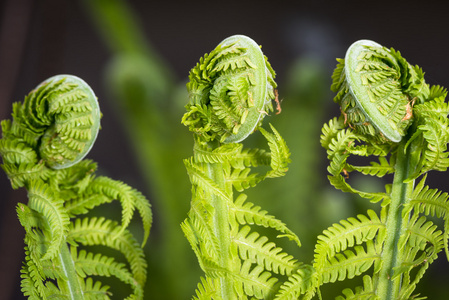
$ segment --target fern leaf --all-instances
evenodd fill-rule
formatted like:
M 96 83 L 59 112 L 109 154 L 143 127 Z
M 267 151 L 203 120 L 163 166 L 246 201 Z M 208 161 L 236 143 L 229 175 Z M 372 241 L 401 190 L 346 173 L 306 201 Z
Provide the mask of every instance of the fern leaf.
M 201 283 L 198 284 L 198 287 L 196 291 L 196 296 L 193 297 L 194 300 L 206 300 L 215 299 L 219 290 L 219 281 L 216 279 L 211 278 L 207 277 L 208 278 L 201 277 Z
M 99 253 L 94 255 L 93 253 L 82 250 L 78 253 L 76 252 L 75 247 L 72 247 L 72 256 L 74 260 L 77 273 L 82 277 L 91 276 L 113 276 L 128 284 L 132 287 L 135 297 L 142 299 L 143 297 L 143 286 L 133 278 L 132 274 L 127 270 L 124 264 L 115 262 L 114 258 L 103 255 Z
M 245 294 L 249 296 L 253 296 L 257 299 L 265 299 L 272 295 L 274 291 L 273 288 L 278 279 L 271 277 L 270 272 L 266 272 L 263 267 L 257 265 L 253 267 L 251 261 L 247 260 L 243 262 L 243 263 L 239 274 L 229 274 L 232 276 L 240 283 L 242 283 Z
M 48 179 L 50 175 L 50 171 L 43 162 L 35 164 L 21 164 L 17 166 L 8 164 L 2 164 L 1 166 L 7 175 L 11 183 L 12 188 L 16 189 L 24 186 L 31 181 L 35 180 L 39 180 L 39 179 L 44 181 Z
M 99 281 L 94 282 L 92 278 L 90 277 L 89 277 L 85 279 L 87 280 L 82 280 L 81 279 L 84 296 L 87 300 L 104 300 L 109 299 L 111 294 L 108 290 L 109 286 L 102 285 Z
M 229 162 L 233 168 L 240 169 L 251 166 L 255 167 L 260 166 L 269 166 L 271 162 L 271 154 L 265 150 L 261 149 L 254 148 L 252 149 L 242 149 L 240 153 L 236 154 Z
M 318 287 L 318 283 L 316 279 L 316 273 L 312 266 L 308 265 L 300 265 L 296 272 L 289 276 L 287 281 L 283 283 L 280 287 L 278 292 L 276 295 L 275 300 L 283 300 L 298 299 L 302 295 L 301 299 L 312 299 Z
M 30 147 L 26 144 L 17 139 L 0 139 L 0 155 L 5 165 L 6 164 L 20 165 L 23 164 L 36 164 L 38 161 L 37 153 Z
M 222 145 L 212 150 L 205 145 L 197 141 L 194 145 L 194 155 L 195 161 L 202 163 L 222 163 L 233 159 L 242 149 L 243 145 L 238 143 L 231 143 Z
M 75 217 L 75 216 L 88 213 L 92 209 L 100 205 L 112 202 L 114 200 L 105 195 L 97 194 L 91 194 L 89 195 L 83 195 L 74 199 L 70 201 L 65 202 L 65 207 L 68 213 L 71 217 Z
M 288 164 L 291 162 L 290 157 L 290 153 L 284 139 L 280 135 L 274 127 L 270 123 L 271 130 L 273 131 L 273 135 L 262 128 L 259 129 L 266 139 L 267 139 L 271 154 L 271 161 L 270 165 L 272 170 L 267 173 L 265 177 L 272 178 L 277 177 L 284 176 L 288 168 Z
M 430 170 L 445 171 L 449 166 L 449 154 L 447 151 L 447 144 L 449 140 L 449 120 L 445 117 L 444 119 L 442 118 L 437 119 L 429 118 L 426 119 L 426 124 L 417 128 L 423 132 L 423 136 L 427 143 L 427 148 L 424 152 L 425 161 L 423 171 L 422 169 L 421 174 Z
M 63 201 L 57 198 L 57 195 L 53 195 L 50 188 L 46 184 L 41 181 L 33 181 L 28 188 L 28 195 L 29 201 L 28 206 L 32 209 L 42 214 L 47 222 L 48 222 L 51 234 L 51 241 L 47 251 L 42 258 L 42 260 L 51 259 L 58 253 L 68 231 L 69 225 L 69 217 L 63 206 Z
M 254 224 L 268 228 L 272 228 L 282 233 L 283 234 L 277 237 L 286 237 L 296 242 L 298 246 L 302 246 L 301 245 L 299 238 L 282 222 L 274 217 L 275 216 L 268 215 L 267 211 L 261 210 L 261 206 L 254 206 L 254 204 L 250 202 L 245 202 L 247 196 L 244 194 L 240 194 L 235 201 L 234 205 L 229 208 L 233 212 L 238 223 L 242 225 L 249 224 L 249 225 Z
M 338 154 L 336 154 L 331 162 L 330 166 L 328 167 L 328 171 L 336 174 L 332 176 L 328 176 L 328 180 L 335 188 L 340 190 L 344 192 L 350 193 L 357 194 L 364 198 L 368 199 L 372 202 L 375 203 L 383 201 L 382 205 L 386 205 L 390 199 L 388 194 L 384 193 L 373 193 L 365 192 L 358 190 L 354 188 L 348 184 L 343 176 L 337 170 L 343 171 L 345 169 L 340 165 L 345 163 L 340 160 L 346 160 L 347 156 L 343 156 Z
M 337 253 L 320 266 L 314 267 L 321 278 L 321 282 L 325 283 L 345 280 L 346 278 L 350 279 L 363 273 L 369 269 L 374 263 L 376 261 L 380 259 L 380 254 L 376 252 L 376 251 L 373 241 L 367 241 L 366 244 L 367 248 L 360 246 L 354 246 L 354 251 L 350 250 L 346 250 L 341 253 Z
M 241 192 L 246 189 L 256 186 L 259 182 L 263 180 L 263 176 L 258 176 L 258 174 L 249 174 L 251 170 L 250 168 L 245 168 L 243 169 L 233 169 L 231 173 L 232 174 L 226 174 L 226 182 L 227 182 L 231 183 L 236 190 L 240 192 Z
M 30 257 L 30 253 L 27 247 L 25 247 L 25 263 L 21 270 L 21 279 L 22 277 L 21 285 L 21 289 L 24 295 L 29 297 L 29 299 L 37 300 L 42 299 L 46 300 L 45 290 L 44 279 L 41 273 L 35 263 Z
M 379 163 L 375 162 L 370 162 L 370 166 L 355 166 L 351 165 L 351 168 L 366 175 L 381 177 L 385 176 L 386 174 L 390 174 L 394 172 L 395 170 L 394 166 L 389 163 L 385 157 L 381 156 L 379 158 Z
M 74 223 L 72 223 L 67 238 L 70 243 L 80 243 L 88 246 L 99 245 L 106 246 L 121 252 L 129 263 L 134 278 L 139 284 L 143 285 L 146 280 L 146 271 L 147 265 L 142 248 L 139 245 L 131 233 L 127 230 L 123 230 L 116 222 L 102 218 L 86 218 L 84 219 L 76 219 Z M 117 231 L 122 231 L 122 234 L 117 235 Z
M 356 287 L 354 292 L 350 289 L 344 289 L 342 293 L 345 295 L 343 296 L 339 296 L 335 299 L 338 300 L 377 300 L 380 298 L 375 294 L 373 282 L 371 277 L 367 275 L 366 274 L 363 278 L 363 287 Z M 404 299 L 406 298 L 401 298 Z
M 225 191 L 224 191 L 211 179 L 206 175 L 204 170 L 197 164 L 193 163 L 191 160 L 187 159 L 184 162 L 190 178 L 192 182 L 192 184 L 197 185 L 203 189 L 224 199 L 231 203 L 231 199 L 228 196 Z
M 409 273 L 411 269 L 417 266 L 431 264 L 437 257 L 439 252 L 444 248 L 443 237 L 441 231 L 437 230 L 437 226 L 433 222 L 429 221 L 423 216 L 418 219 L 418 215 L 414 215 L 410 221 L 406 233 L 402 235 L 398 243 L 398 247 L 403 254 L 403 260 L 400 266 L 394 270 L 393 278 L 404 273 Z M 418 258 L 416 257 L 421 250 L 423 252 Z
M 297 267 L 297 261 L 292 256 L 282 252 L 282 248 L 277 247 L 273 242 L 268 242 L 268 238 L 264 236 L 260 236 L 260 234 L 256 232 L 250 232 L 251 230 L 249 226 L 243 226 L 233 241 L 233 242 L 237 244 L 241 259 L 253 261 L 262 266 L 268 271 L 274 272 L 275 274 L 290 275 Z
M 135 199 L 132 194 L 132 188 L 122 182 L 111 179 L 107 177 L 100 176 L 94 179 L 89 186 L 86 192 L 94 194 L 101 194 L 111 198 L 112 199 L 116 199 L 120 201 L 122 206 L 122 230 L 124 230 L 129 224 L 132 218 L 135 205 Z
M 431 189 L 427 186 L 424 185 L 426 180 L 427 176 L 423 176 L 425 177 L 419 182 L 415 188 L 410 201 L 406 205 L 403 211 L 403 215 L 408 214 L 413 209 L 420 213 L 430 216 L 435 216 L 444 220 L 444 247 L 447 259 L 449 259 L 449 249 L 448 245 L 449 229 L 449 197 L 448 193 L 444 192 L 444 193 L 436 189 Z
M 142 249 L 145 245 L 148 239 L 150 232 L 152 224 L 152 219 L 153 221 L 152 214 L 151 205 L 150 203 L 142 193 L 134 189 L 133 188 L 132 193 L 132 194 L 135 200 L 134 204 L 138 211 L 140 216 L 141 216 L 144 232 L 143 240 L 141 245 Z
M 214 208 L 206 201 L 201 201 L 199 196 L 196 201 L 192 202 L 191 209 L 189 212 L 189 220 L 190 228 L 192 232 L 195 236 L 195 244 L 204 243 L 204 249 L 202 249 L 202 254 L 213 259 L 217 259 L 219 255 L 219 243 L 217 238 L 212 227 L 212 221 L 214 213 Z M 188 232 L 184 232 L 187 237 Z
M 376 236 L 382 236 L 384 235 L 380 232 L 385 230 L 385 224 L 382 222 L 374 211 L 368 209 L 367 216 L 360 214 L 355 218 L 351 217 L 346 220 L 343 220 L 323 231 L 323 235 L 318 236 L 318 242 L 315 249 L 315 261 L 318 266 L 326 261 L 328 257 L 334 256 L 337 253 L 345 250 L 356 245 L 361 245 L 369 240 L 373 240 Z M 380 243 L 383 241 L 377 241 Z
M 324 124 L 322 129 L 322 133 L 320 137 L 320 142 L 322 147 L 328 150 L 332 141 L 332 140 L 336 139 L 337 135 L 340 130 L 344 128 L 344 126 L 343 122 L 339 119 L 335 117 L 329 121 L 329 123 Z

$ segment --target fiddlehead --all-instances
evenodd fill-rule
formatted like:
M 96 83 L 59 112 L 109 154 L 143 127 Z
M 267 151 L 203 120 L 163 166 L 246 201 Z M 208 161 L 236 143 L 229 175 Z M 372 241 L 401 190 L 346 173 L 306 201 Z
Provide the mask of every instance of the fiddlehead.
M 344 59 L 338 59 L 339 63 L 333 74 L 332 90 L 337 94 L 333 100 L 341 106 L 342 115 L 339 119 L 335 118 L 323 127 L 321 143 L 327 152 L 330 163 L 328 168 L 330 184 L 343 191 L 357 194 L 374 202 L 382 202 L 380 217 L 373 211 L 368 212 L 369 218 L 362 216 L 333 225 L 319 239 L 315 252 L 314 266 L 318 278 L 322 283 L 360 275 L 373 266 L 373 276 L 364 275 L 364 287 L 342 291 L 346 298 L 341 297 L 337 299 L 355 299 L 361 297 L 380 299 L 409 299 L 429 264 L 435 260 L 438 252 L 447 248 L 448 240 L 447 194 L 424 186 L 425 176 L 415 188 L 414 180 L 430 170 L 445 171 L 449 166 L 447 144 L 449 140 L 448 106 L 445 100 L 446 90 L 438 86 L 429 86 L 425 82 L 422 70 L 417 66 L 411 66 L 395 49 L 388 49 L 372 41 L 363 40 L 355 43 L 349 48 Z M 353 171 L 368 175 L 381 177 L 394 172 L 394 179 L 392 185 L 387 185 L 384 192 L 366 192 L 353 188 L 347 180 Z M 348 162 L 348 158 L 353 155 L 371 157 L 378 157 L 378 161 L 373 161 L 368 165 L 353 165 Z M 436 230 L 436 226 L 422 215 L 435 215 L 445 220 L 444 231 Z M 344 272 L 343 263 L 349 265 L 353 257 L 361 264 L 354 269 L 354 264 Z
M 182 224 L 182 228 L 193 249 L 206 276 L 198 288 L 197 293 L 198 299 L 245 299 L 252 297 L 263 299 L 274 297 L 279 287 L 277 281 L 295 274 L 299 267 L 297 261 L 256 230 L 260 226 L 274 229 L 279 232 L 279 237 L 286 237 L 294 241 L 299 245 L 299 239 L 285 224 L 269 215 L 259 207 L 247 202 L 245 194 L 239 194 L 234 201 L 234 189 L 240 192 L 255 185 L 266 178 L 284 176 L 289 162 L 289 150 L 279 133 L 271 125 L 273 134 L 260 127 L 262 118 L 272 110 L 271 100 L 274 99 L 274 73 L 256 43 L 247 37 L 239 35 L 226 39 L 210 53 L 204 56 L 190 74 L 190 81 L 187 85 L 190 97 L 182 122 L 194 133 L 194 156 L 184 161 L 192 184 L 191 209 L 186 220 Z M 270 151 L 255 149 L 246 150 L 239 142 L 257 129 L 267 138 Z M 251 173 L 251 167 L 267 165 L 271 168 L 263 174 Z
M 133 216 L 133 212 L 136 208 L 142 218 L 145 233 L 144 244 L 148 236 L 151 224 L 151 212 L 149 203 L 142 194 L 123 183 L 101 176 L 95 177 L 96 164 L 88 160 L 83 160 L 95 141 L 100 125 L 100 112 L 97 100 L 91 88 L 80 78 L 70 75 L 57 75 L 43 82 L 27 95 L 23 103 L 13 103 L 13 119 L 2 121 L 2 138 L 0 142 L 0 152 L 3 162 L 2 167 L 7 174 L 14 188 L 25 187 L 28 191 L 28 204 L 19 204 L 17 209 L 19 220 L 25 229 L 26 257 L 22 273 L 22 291 L 32 299 L 62 298 L 72 299 L 109 298 L 110 293 L 107 286 L 102 286 L 100 282 L 93 283 L 91 276 L 114 276 L 132 287 L 134 299 L 143 299 L 143 287 L 146 280 L 146 263 L 142 250 L 133 236 L 127 228 Z M 118 199 L 123 207 L 121 226 L 112 221 L 87 217 L 80 223 L 79 215 L 85 214 L 95 207 Z M 115 262 L 114 258 L 79 250 L 81 245 L 103 245 L 116 250 L 124 255 L 129 265 Z
M 186 107 L 187 111 L 183 118 L 183 122 L 192 131 L 200 135 L 206 141 L 218 140 L 225 143 L 238 142 L 243 140 L 256 129 L 263 117 L 272 110 L 271 100 L 275 98 L 274 91 L 276 84 L 274 80 L 274 72 L 260 48 L 253 40 L 241 35 L 236 35 L 223 40 L 211 53 L 205 55 L 191 71 L 189 77 L 190 81 L 187 85 L 190 101 Z
M 425 83 L 421 69 L 412 66 L 402 58 L 399 52 L 386 49 L 372 41 L 362 40 L 350 45 L 344 60 L 339 60 L 339 64 L 334 72 L 332 90 L 338 94 L 334 99 L 340 106 L 345 119 L 345 123 L 354 128 L 355 132 L 383 141 L 399 142 L 405 134 L 413 116 L 411 107 L 416 103 L 422 103 L 429 93 L 429 88 Z

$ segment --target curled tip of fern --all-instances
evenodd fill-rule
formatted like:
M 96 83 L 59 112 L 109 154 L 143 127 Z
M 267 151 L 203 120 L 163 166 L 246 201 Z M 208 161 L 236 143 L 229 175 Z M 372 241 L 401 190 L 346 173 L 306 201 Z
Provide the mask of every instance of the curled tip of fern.
M 204 142 L 216 141 L 227 143 L 234 143 L 242 141 L 257 128 L 264 116 L 273 110 L 271 100 L 275 98 L 276 83 L 274 81 L 275 74 L 259 46 L 251 39 L 242 35 L 234 35 L 221 42 L 213 51 L 201 58 L 199 63 L 190 71 L 188 88 L 190 101 L 186 106 L 187 111 L 183 117 L 182 123 L 190 128 L 188 129 L 197 134 Z
M 97 98 L 88 84 L 80 78 L 72 75 L 56 75 L 39 84 L 25 99 L 23 105 L 16 110 L 14 123 L 21 123 L 16 127 L 22 127 L 25 134 L 33 134 L 39 154 L 50 168 L 59 169 L 70 167 L 84 158 L 90 150 L 97 136 L 100 126 L 100 112 Z
M 342 114 L 346 123 L 358 133 L 364 135 L 373 141 L 399 143 L 413 120 L 413 104 L 422 102 L 429 96 L 429 86 L 425 83 L 422 70 L 416 66 L 411 66 L 395 49 L 388 49 L 375 42 L 368 40 L 361 40 L 352 44 L 348 49 L 344 60 L 340 59 L 332 77 L 333 81 L 331 89 L 337 93 L 334 99 L 341 107 Z

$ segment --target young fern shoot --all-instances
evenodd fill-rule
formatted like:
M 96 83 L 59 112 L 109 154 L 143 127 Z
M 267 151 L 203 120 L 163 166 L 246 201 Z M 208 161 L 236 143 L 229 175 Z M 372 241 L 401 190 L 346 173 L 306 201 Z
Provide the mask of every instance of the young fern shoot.
M 181 120 L 194 134 L 194 156 L 184 161 L 192 184 L 191 208 L 186 219 L 181 226 L 197 257 L 205 276 L 198 285 L 197 294 L 193 299 L 273 299 L 279 290 L 279 281 L 285 281 L 302 267 L 292 256 L 285 253 L 265 236 L 258 232 L 260 227 L 271 228 L 279 232 L 278 237 L 286 237 L 300 245 L 298 237 L 279 220 L 268 214 L 258 206 L 246 201 L 247 196 L 241 192 L 255 185 L 266 178 L 283 176 L 287 169 L 290 154 L 285 142 L 277 131 L 271 126 L 272 134 L 261 127 L 262 119 L 273 110 L 272 101 L 275 97 L 274 72 L 260 48 L 255 42 L 246 36 L 236 35 L 225 39 L 210 53 L 205 55 L 195 67 L 191 70 L 187 87 L 190 99 L 186 107 L 187 111 Z M 240 142 L 256 130 L 260 131 L 267 140 L 270 151 L 255 149 L 244 149 Z M 253 167 L 268 166 L 269 170 L 262 174 L 251 172 Z M 234 190 L 241 194 L 235 195 Z
M 0 153 L 3 162 L 2 166 L 14 189 L 24 187 L 28 192 L 28 204 L 18 203 L 17 210 L 19 220 L 25 230 L 25 260 L 22 270 L 22 292 L 31 299 L 109 299 L 111 295 L 109 288 L 98 281 L 94 282 L 92 276 L 113 276 L 131 287 L 132 294 L 126 299 L 143 299 L 143 289 L 146 279 L 146 262 L 142 248 L 128 229 L 135 209 L 142 218 L 144 230 L 143 247 L 148 237 L 152 220 L 150 204 L 140 192 L 121 182 L 102 176 L 95 176 L 96 164 L 89 160 L 83 160 L 95 141 L 100 125 L 100 112 L 97 99 L 92 90 L 82 79 L 71 75 L 57 75 L 46 80 L 29 93 L 22 103 L 17 102 L 13 104 L 12 120 L 2 120 L 1 125 Z M 122 217 L 121 224 L 103 217 L 81 217 L 96 207 L 119 199 L 122 207 Z M 113 257 L 87 251 L 80 246 L 106 246 L 122 254 L 128 264 L 119 262 Z
M 326 149 L 330 164 L 328 168 L 330 184 L 345 192 L 354 193 L 381 205 L 380 215 L 370 210 L 364 215 L 342 221 L 325 230 L 317 243 L 313 265 L 319 284 L 329 282 L 340 281 L 360 275 L 371 269 L 373 274 L 363 276 L 363 286 L 352 290 L 346 289 L 338 299 L 416 299 L 415 288 L 430 264 L 436 259 L 439 252 L 445 250 L 448 257 L 449 209 L 448 194 L 425 186 L 426 173 L 433 170 L 445 171 L 449 165 L 447 146 L 449 135 L 448 105 L 445 101 L 447 90 L 439 86 L 430 86 L 425 82 L 422 70 L 417 66 L 412 66 L 395 49 L 388 49 L 372 41 L 362 40 L 350 46 L 344 59 L 337 59 L 339 63 L 334 71 L 332 89 L 337 94 L 333 100 L 341 106 L 341 116 L 324 125 L 320 143 Z M 393 183 L 386 186 L 385 192 L 372 193 L 355 189 L 347 180 L 351 172 L 358 172 L 367 175 L 380 177 L 394 173 Z M 374 158 L 370 165 L 354 165 L 347 161 L 353 155 Z M 435 216 L 444 219 L 444 227 L 441 231 L 425 216 Z M 323 277 L 324 272 L 330 273 Z M 419 183 L 414 185 L 419 177 Z

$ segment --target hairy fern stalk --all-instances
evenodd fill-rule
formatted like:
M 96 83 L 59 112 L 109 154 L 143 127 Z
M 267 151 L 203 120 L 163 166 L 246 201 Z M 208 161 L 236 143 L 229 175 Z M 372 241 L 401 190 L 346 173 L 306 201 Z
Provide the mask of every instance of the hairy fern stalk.
M 28 204 L 18 203 L 17 210 L 19 220 L 25 230 L 25 259 L 22 271 L 22 292 L 31 299 L 109 299 L 112 294 L 109 287 L 93 279 L 99 277 L 115 277 L 130 287 L 131 293 L 127 299 L 143 299 L 143 290 L 146 279 L 146 262 L 142 248 L 148 237 L 152 220 L 150 204 L 140 192 L 121 182 L 107 177 L 95 175 L 96 164 L 89 160 L 83 160 L 95 141 L 100 125 L 100 112 L 97 100 L 91 88 L 80 78 L 70 75 L 58 75 L 46 80 L 27 95 L 22 103 L 17 102 L 13 104 L 12 120 L 4 120 L 1 124 L 0 154 L 3 162 L 2 167 L 8 176 L 14 189 L 25 187 L 28 192 Z M 121 223 L 102 217 L 87 215 L 94 208 L 116 200 L 120 201 L 122 212 Z M 141 246 L 128 228 L 136 209 L 143 220 L 144 237 Z M 90 252 L 91 246 L 103 246 L 113 249 L 122 257 L 118 259 L 101 253 Z

